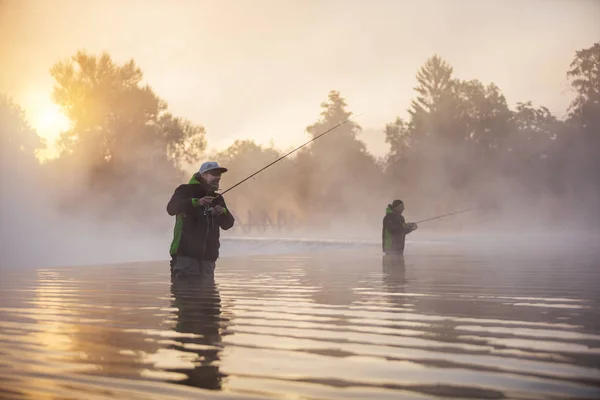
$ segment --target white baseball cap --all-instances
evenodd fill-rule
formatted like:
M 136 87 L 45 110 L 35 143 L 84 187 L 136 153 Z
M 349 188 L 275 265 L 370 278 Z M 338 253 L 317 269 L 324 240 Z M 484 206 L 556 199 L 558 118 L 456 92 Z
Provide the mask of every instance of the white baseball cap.
M 200 168 L 199 171 L 200 174 L 210 171 L 214 170 L 218 170 L 219 172 L 224 173 L 228 171 L 227 168 L 221 167 L 220 167 L 218 163 L 213 161 L 210 161 L 203 163 Z

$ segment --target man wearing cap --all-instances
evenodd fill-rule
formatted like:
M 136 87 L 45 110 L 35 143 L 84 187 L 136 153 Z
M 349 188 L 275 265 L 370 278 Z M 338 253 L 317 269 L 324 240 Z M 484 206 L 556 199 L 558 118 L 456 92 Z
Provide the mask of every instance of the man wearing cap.
M 405 245 L 405 236 L 419 227 L 414 223 L 406 223 L 403 215 L 402 214 L 404 210 L 404 203 L 400 200 L 394 200 L 392 204 L 387 207 L 385 216 L 383 220 L 382 239 L 383 252 L 387 254 L 396 255 L 403 254 Z
M 168 215 L 176 216 L 173 240 L 170 247 L 171 263 L 171 279 L 199 278 L 214 279 L 215 264 L 219 255 L 220 241 L 220 229 L 227 230 L 234 226 L 234 217 L 229 211 L 222 196 L 217 196 L 215 192 L 219 187 L 221 176 L 227 169 L 219 166 L 217 162 L 206 162 L 200 167 L 199 172 L 194 174 L 189 183 L 180 185 L 175 191 L 167 206 Z

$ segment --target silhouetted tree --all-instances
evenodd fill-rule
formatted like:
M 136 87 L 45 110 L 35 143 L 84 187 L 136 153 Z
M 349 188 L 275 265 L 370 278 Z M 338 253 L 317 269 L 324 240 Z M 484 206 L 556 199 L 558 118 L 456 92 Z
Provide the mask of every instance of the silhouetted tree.
M 21 249 L 23 243 L 34 243 L 38 240 L 36 226 L 40 224 L 39 214 L 44 202 L 44 182 L 38 161 L 35 155 L 36 151 L 44 149 L 44 144 L 28 123 L 21 108 L 5 95 L 0 95 L 0 266 L 20 266 L 27 262 Z
M 492 83 L 456 79 L 451 65 L 435 54 L 416 73 L 415 99 L 410 103 L 407 119 L 397 118 L 385 126 L 386 143 L 391 146 L 382 169 L 360 138 L 362 129 L 356 122 L 350 121 L 245 184 L 250 187 L 228 194 L 228 202 L 243 209 L 266 209 L 273 217 L 280 208 L 290 208 L 325 224 L 339 215 L 352 215 L 352 223 L 359 224 L 359 218 L 372 219 L 392 197 L 400 197 L 430 213 L 439 205 L 455 208 L 478 198 L 505 196 L 509 193 L 526 193 L 532 202 L 547 194 L 575 201 L 579 210 L 600 209 L 600 157 L 600 42 L 577 52 L 567 74 L 576 93 L 566 121 L 560 120 L 544 107 L 535 107 L 529 102 L 521 102 L 511 109 L 500 89 Z M 80 52 L 69 60 L 56 64 L 51 70 L 56 82 L 54 97 L 73 124 L 60 138 L 60 158 L 46 165 L 47 177 L 64 189 L 69 208 L 91 208 L 113 214 L 118 208 L 142 218 L 164 208 L 164 203 L 175 185 L 188 179 L 181 171 L 183 164 L 197 163 L 206 147 L 204 128 L 168 114 L 166 104 L 142 80 L 142 72 L 132 60 L 119 66 L 107 55 L 95 57 Z M 241 140 L 216 155 L 217 160 L 231 169 L 223 178 L 222 188 L 227 188 L 281 156 L 281 152 L 273 147 L 264 147 L 248 140 Z M 6 99 L 0 99 L 1 117 L 6 121 L 10 113 L 15 128 L 1 130 L 3 163 L 9 156 L 31 161 L 40 141 Z M 313 138 L 352 116 L 341 93 L 331 90 L 318 120 L 306 129 Z M 68 181 L 76 174 L 82 175 L 88 185 L 82 187 L 81 180 Z M 372 199 L 374 193 L 390 197 L 385 199 Z
M 409 120 L 405 122 L 399 118 L 386 126 L 386 142 L 391 146 L 386 162 L 386 177 L 390 186 L 398 187 L 398 192 L 401 196 L 419 198 L 421 204 L 431 207 L 441 202 L 454 201 L 462 203 L 472 199 L 475 194 L 487 197 L 497 194 L 488 190 L 488 184 L 499 178 L 511 181 L 515 184 L 539 191 L 541 182 L 549 187 L 551 175 L 544 171 L 553 166 L 549 159 L 560 124 L 545 108 L 535 109 L 529 104 L 519 104 L 516 111 L 511 111 L 500 89 L 494 84 L 485 85 L 477 80 L 462 81 L 452 76 L 452 67 L 437 55 L 427 60 L 417 74 L 416 99 L 412 101 L 409 111 Z
M 557 138 L 563 128 L 563 124 L 545 107 L 534 108 L 530 101 L 526 103 L 518 103 L 511 120 L 512 128 L 508 133 L 502 154 L 504 158 L 501 170 L 498 171 L 521 181 L 528 190 L 537 193 L 552 193 L 557 194 L 561 190 L 560 183 L 557 179 L 557 173 L 561 169 L 559 161 L 563 158 Z
M 6 95 L 0 93 L 0 158 L 3 167 L 1 172 L 14 174 L 14 163 L 18 163 L 37 164 L 36 152 L 46 147 L 42 140 L 35 132 L 26 120 L 23 110 Z
M 389 145 L 390 149 L 385 159 L 385 168 L 386 180 L 390 182 L 396 182 L 405 186 L 410 184 L 411 171 L 409 169 L 411 159 L 410 156 L 414 153 L 413 149 L 415 146 L 408 123 L 403 120 L 398 116 L 395 121 L 386 125 L 385 130 L 385 142 Z
M 471 163 L 477 157 L 482 167 L 490 166 L 497 156 L 501 134 L 506 130 L 511 115 L 505 100 L 496 86 L 490 85 L 486 87 L 478 81 L 460 81 L 452 76 L 453 68 L 437 55 L 427 60 L 417 74 L 416 99 L 412 101 L 407 123 L 398 118 L 395 122 L 386 126 L 386 140 L 390 145 L 390 156 L 386 161 L 387 176 L 396 178 L 398 183 L 407 186 L 402 192 L 418 192 L 429 198 L 438 198 L 446 196 L 448 189 L 459 190 L 469 183 L 475 174 L 481 173 L 481 169 L 473 169 Z
M 311 211 L 317 213 L 324 213 L 333 212 L 344 213 L 364 207 L 363 203 L 357 199 L 367 197 L 375 190 L 380 188 L 382 172 L 374 157 L 367 151 L 365 143 L 357 138 L 362 129 L 355 121 L 349 121 L 314 142 L 301 151 L 295 160 L 299 175 L 297 190 L 297 197 Z M 321 104 L 322 110 L 320 120 L 306 128 L 311 137 L 315 137 L 347 119 L 353 114 L 346 110 L 347 105 L 344 98 L 336 91 L 330 91 L 328 101 Z
M 256 215 L 262 212 L 274 221 L 279 210 L 289 210 L 298 211 L 298 207 L 293 196 L 292 190 L 296 174 L 292 159 L 288 157 L 284 159 L 257 175 L 226 195 L 226 200 L 237 215 L 246 218 L 247 211 L 250 210 Z M 224 174 L 221 183 L 222 189 L 226 189 L 241 181 L 248 176 L 278 159 L 282 154 L 273 147 L 263 147 L 250 140 L 237 140 L 228 148 L 216 154 L 214 158 L 222 165 L 228 168 L 228 172 Z
M 569 115 L 566 123 L 569 129 L 561 139 L 564 150 L 563 157 L 568 157 L 568 172 L 564 173 L 568 190 L 576 194 L 576 200 L 583 207 L 600 209 L 600 185 L 598 177 L 600 173 L 600 123 L 600 41 L 589 48 L 577 51 L 574 59 L 567 74 L 577 94 L 569 109 Z M 600 215 L 596 214 L 596 222 L 600 224 Z
M 416 78 L 419 85 L 413 89 L 420 95 L 411 103 L 410 115 L 414 119 L 421 113 L 431 114 L 441 110 L 441 105 L 448 104 L 448 100 L 452 100 L 451 93 L 455 83 L 452 76 L 453 72 L 453 68 L 440 57 L 436 55 L 429 58 L 418 72 Z
M 576 52 L 576 56 L 570 66 L 572 68 L 567 72 L 567 76 L 571 79 L 572 85 L 576 91 L 577 95 L 570 107 L 569 119 L 573 121 L 577 121 L 586 133 L 600 138 L 600 42 L 596 42 L 591 48 L 581 50 Z
M 51 72 L 56 81 L 53 95 L 55 101 L 72 123 L 72 128 L 62 134 L 59 141 L 60 158 L 50 166 L 58 171 L 62 179 L 76 171 L 82 171 L 90 187 L 83 187 L 79 194 L 86 198 L 85 205 L 103 198 L 105 209 L 109 215 L 126 208 L 129 215 L 139 214 L 141 219 L 148 210 L 140 202 L 155 209 L 163 208 L 167 189 L 183 180 L 179 167 L 185 162 L 194 163 L 199 160 L 206 145 L 203 128 L 168 113 L 166 103 L 157 96 L 148 85 L 142 85 L 143 73 L 133 60 L 118 66 L 106 53 L 98 57 L 79 52 L 73 58 L 54 65 Z M 70 193 L 68 207 L 81 207 L 81 198 Z M 92 187 L 95 195 L 91 201 L 88 191 Z M 161 187 L 165 191 L 160 198 Z

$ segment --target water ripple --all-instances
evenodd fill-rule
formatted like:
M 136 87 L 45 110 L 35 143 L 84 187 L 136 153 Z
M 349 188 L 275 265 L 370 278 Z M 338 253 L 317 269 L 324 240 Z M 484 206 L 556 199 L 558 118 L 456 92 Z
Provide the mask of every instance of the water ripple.
M 590 270 L 588 259 L 578 263 L 558 257 L 540 260 L 523 257 L 505 260 L 501 269 L 494 260 L 478 255 L 415 255 L 391 262 L 367 251 L 306 256 L 261 256 L 219 260 L 216 285 L 169 285 L 168 266 L 158 263 L 15 271 L 3 271 L 0 287 L 0 397 L 5 399 L 62 398 L 133 399 L 197 398 L 249 399 L 254 398 L 356 399 L 503 398 L 529 399 L 600 398 L 600 309 L 597 289 L 600 271 Z M 564 272 L 568 262 L 572 279 L 565 285 Z M 578 278 L 577 270 L 585 270 L 585 278 Z M 544 265 L 544 279 L 540 280 L 540 265 Z

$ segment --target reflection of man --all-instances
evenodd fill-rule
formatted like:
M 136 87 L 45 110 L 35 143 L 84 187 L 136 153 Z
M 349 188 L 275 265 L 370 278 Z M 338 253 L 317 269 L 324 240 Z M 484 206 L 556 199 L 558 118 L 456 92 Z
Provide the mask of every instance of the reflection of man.
M 222 340 L 220 332 L 222 321 L 221 314 L 220 297 L 218 289 L 212 280 L 195 277 L 190 279 L 176 281 L 172 284 L 171 291 L 174 297 L 172 306 L 176 308 L 177 322 L 174 331 L 181 333 L 192 334 L 196 337 L 184 337 L 176 339 L 180 342 L 172 348 L 177 350 L 194 354 L 198 356 L 194 361 L 194 369 L 182 368 L 169 369 L 170 372 L 177 372 L 187 375 L 188 379 L 177 382 L 190 386 L 207 389 L 218 390 L 222 389 L 222 381 L 225 375 L 219 371 L 220 354 L 222 345 Z
M 400 254 L 389 253 L 384 255 L 382 259 L 382 263 L 383 271 L 384 275 L 387 275 L 391 277 L 399 277 L 404 278 L 405 268 L 405 264 L 404 255 Z
M 173 279 L 199 275 L 209 278 L 214 278 L 215 263 L 219 255 L 220 240 L 220 229 L 229 230 L 234 224 L 234 217 L 227 209 L 224 199 L 220 196 L 216 197 L 215 191 L 218 190 L 221 176 L 228 169 L 220 167 L 216 162 L 205 162 L 200 168 L 199 172 L 194 175 L 188 184 L 180 185 L 175 191 L 167 206 L 167 212 L 173 216 L 177 216 L 174 232 L 174 237 L 170 249 L 171 259 L 171 275 Z
M 397 295 L 405 292 L 406 279 L 405 276 L 405 265 L 404 256 L 401 254 L 384 254 L 382 262 L 383 272 L 382 276 L 383 280 L 383 287 L 386 291 Z M 405 304 L 405 299 L 401 296 L 390 296 L 390 302 L 398 306 L 403 307 Z
M 382 244 L 383 252 L 386 253 L 403 254 L 405 246 L 405 236 L 418 228 L 417 223 L 406 223 L 403 215 L 404 207 L 404 203 L 400 200 L 394 200 L 392 204 L 387 207 L 385 216 L 383 220 L 382 239 Z

